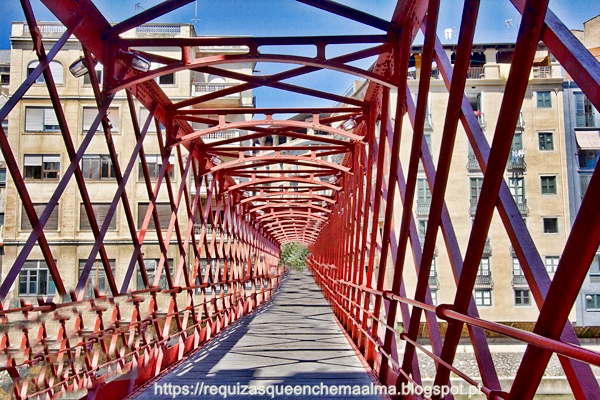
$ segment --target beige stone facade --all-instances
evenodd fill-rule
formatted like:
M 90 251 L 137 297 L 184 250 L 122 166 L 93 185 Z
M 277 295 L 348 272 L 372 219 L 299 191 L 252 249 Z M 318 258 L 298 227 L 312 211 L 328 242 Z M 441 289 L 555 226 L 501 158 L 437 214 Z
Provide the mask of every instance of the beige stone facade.
M 561 69 L 544 48 L 539 50 L 536 56 L 516 133 L 505 177 L 528 229 L 551 276 L 570 231 L 566 160 L 564 140 L 563 102 Z M 522 273 L 499 215 L 495 211 L 475 287 L 474 295 L 482 318 L 499 322 L 535 321 L 539 312 Z M 470 67 L 465 91 L 490 145 L 495 132 L 510 65 L 512 45 L 498 45 L 475 46 L 482 63 Z M 464 129 L 459 122 L 450 170 L 450 177 L 445 199 L 463 258 L 465 254 L 483 175 L 473 154 Z M 436 165 L 439 158 L 449 92 L 441 78 L 434 68 L 429 95 L 425 133 Z M 441 229 L 438 234 L 434 273 L 430 275 L 430 287 L 435 304 L 452 303 L 456 292 L 456 285 Z M 419 174 L 413 209 L 419 237 L 424 238 L 431 195 L 421 166 Z M 405 257 L 407 263 L 404 267 L 407 296 L 413 297 L 417 278 L 410 248 Z M 401 149 L 401 162 L 407 167 L 413 134 L 406 117 L 403 126 Z M 400 229 L 401 205 L 397 197 L 394 212 L 396 233 Z M 411 79 L 408 85 L 416 103 L 418 79 Z M 409 77 L 419 78 L 420 73 L 418 55 L 414 68 L 409 69 Z M 390 287 L 392 275 L 388 272 L 387 280 Z M 447 52 L 451 56 L 453 48 L 448 45 Z M 391 263 L 386 270 L 391 271 Z M 394 93 L 392 105 L 396 98 Z
M 39 214 L 54 192 L 70 163 L 61 133 L 56 123 L 46 85 L 40 81 L 35 83 L 8 117 L 8 136 L 33 202 L 40 205 Z M 82 198 L 75 179 L 71 179 L 60 199 L 57 208 L 45 227 L 45 233 L 67 289 L 75 288 L 83 263 L 88 259 L 95 240 L 82 205 Z M 69 65 L 83 55 L 79 42 L 71 38 L 57 55 L 51 67 L 75 149 L 81 145 L 96 114 L 92 88 L 88 77 L 74 78 L 69 72 Z M 117 189 L 117 183 L 112 170 L 104 133 L 101 128 L 93 136 L 80 165 L 86 181 L 86 185 L 100 225 L 104 222 L 102 218 Z M 31 228 L 23 211 L 17 191 L 9 176 L 7 184 L 4 245 L 5 253 L 2 273 L 4 278 L 31 232 Z M 172 102 L 184 100 L 200 92 L 212 92 L 237 83 L 232 80 L 197 72 L 185 70 L 155 78 Z M 123 207 L 120 203 L 103 241 L 109 258 L 114 264 L 114 274 L 117 285 L 124 281 L 134 249 Z M 28 261 L 12 290 L 12 303 L 17 305 L 19 298 L 30 302 L 38 295 L 52 295 L 52 286 L 40 249 L 36 246 L 28 257 Z M 130 160 L 136 142 L 125 92 L 121 91 L 115 97 L 108 111 L 114 144 L 122 172 Z M 11 75 L 10 93 L 14 93 L 37 62 L 26 23 L 14 23 L 12 28 Z M 134 218 L 138 231 L 144 218 L 149 197 L 140 168 L 140 160 L 136 158 L 126 189 Z M 125 32 L 124 37 L 188 37 L 196 35 L 192 25 L 186 24 L 150 24 Z M 156 176 L 162 163 L 155 127 L 152 122 L 144 146 L 151 176 Z M 155 261 L 161 256 L 156 235 L 150 228 L 142 249 L 147 268 L 151 276 Z M 221 107 L 253 107 L 253 99 L 251 90 L 203 105 Z M 46 49 L 50 49 L 64 31 L 64 27 L 56 23 L 40 23 Z M 88 294 L 95 287 L 107 291 L 102 264 L 97 262 L 88 280 Z M 169 211 L 163 212 L 170 200 L 164 183 L 156 200 L 163 229 L 168 226 Z M 172 156 L 172 185 L 176 195 L 182 178 L 175 156 Z M 240 63 L 222 66 L 251 76 L 253 63 Z M 165 56 L 179 57 L 181 49 L 177 48 L 144 49 Z M 221 48 L 193 48 L 193 57 L 225 51 Z M 136 101 L 135 113 L 142 123 L 147 116 L 148 111 Z M 223 135 L 246 135 L 244 131 L 218 132 L 206 140 L 217 140 Z M 178 260 L 179 252 L 176 246 L 170 246 L 168 253 L 169 265 L 173 266 L 172 260 Z M 126 289 L 138 289 L 136 268 Z M 179 208 L 180 225 L 185 229 L 187 221 L 183 206 Z M 231 47 L 225 52 L 236 53 L 245 49 Z M 239 114 L 239 120 L 251 119 L 251 115 Z M 100 64 L 95 71 L 100 78 L 103 72 Z

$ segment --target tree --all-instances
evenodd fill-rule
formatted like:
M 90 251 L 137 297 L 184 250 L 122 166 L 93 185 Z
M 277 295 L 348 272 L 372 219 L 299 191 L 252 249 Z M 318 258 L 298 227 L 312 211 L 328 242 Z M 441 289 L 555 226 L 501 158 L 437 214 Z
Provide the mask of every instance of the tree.
M 290 242 L 292 243 L 287 243 L 281 246 L 280 260 L 279 265 L 282 266 L 286 266 L 300 271 L 304 270 L 305 262 L 306 258 L 309 253 L 308 248 L 304 245 L 300 243 L 294 242 Z

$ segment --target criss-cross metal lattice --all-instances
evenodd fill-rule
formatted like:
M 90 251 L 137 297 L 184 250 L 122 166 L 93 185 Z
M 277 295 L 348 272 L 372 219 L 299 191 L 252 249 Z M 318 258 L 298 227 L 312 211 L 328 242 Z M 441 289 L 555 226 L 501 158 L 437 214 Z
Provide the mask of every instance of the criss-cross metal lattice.
M 480 1 L 466 0 L 453 62 L 436 35 L 440 0 L 399 1 L 392 16 L 386 20 L 328 0 L 299 0 L 308 5 L 378 30 L 378 35 L 267 37 L 132 37 L 126 33 L 193 1 L 169 0 L 116 24 L 110 24 L 90 0 L 41 0 L 62 24 L 61 36 L 48 41 L 27 0 L 21 0 L 29 38 L 38 61 L 22 82 L 12 83 L 11 97 L 0 111 L 0 120 L 16 120 L 35 85 L 45 82 L 45 98 L 54 110 L 58 135 L 62 141 L 63 167 L 50 194 L 41 206 L 12 135 L 21 128 L 0 129 L 0 145 L 10 177 L 7 183 L 18 196 L 19 208 L 33 230 L 21 229 L 12 240 L 22 239 L 0 285 L 1 317 L 5 329 L 0 338 L 3 366 L 14 382 L 12 389 L 16 398 L 52 397 L 64 391 L 88 390 L 88 397 L 131 392 L 268 300 L 285 269 L 279 266 L 279 245 L 297 241 L 310 246 L 308 264 L 339 319 L 382 383 L 423 385 L 415 350 L 424 351 L 437 365 L 434 385 L 448 385 L 451 372 L 492 398 L 532 399 L 552 354 L 557 354 L 575 398 L 596 398 L 600 391 L 590 365 L 600 366 L 600 355 L 580 346 L 568 316 L 600 242 L 600 176 L 594 173 L 551 280 L 504 175 L 538 47 L 540 40 L 565 69 L 595 108 L 600 109 L 600 68 L 597 61 L 548 8 L 548 0 L 510 0 L 522 17 L 497 121 L 487 143 L 482 116 L 465 95 L 466 81 L 474 76 L 469 64 Z M 532 333 L 480 318 L 473 294 L 481 258 L 489 246 L 487 235 L 494 213 L 498 214 L 539 312 Z M 446 201 L 455 140 L 464 130 L 472 151 L 471 167 L 484 173 L 468 241 L 461 249 Z M 89 73 L 88 101 L 95 111 L 81 138 L 74 140 L 76 115 L 63 108 L 64 90 L 53 75 L 52 62 L 72 38 L 80 42 L 82 61 L 90 71 L 100 65 L 103 79 Z M 80 200 L 82 224 L 92 231 L 74 288 L 67 286 L 65 267 L 56 261 L 61 239 L 48 227 L 60 202 L 75 194 Z M 485 330 L 516 339 L 528 345 L 509 394 L 503 391 L 490 353 Z M 102 129 L 114 180 L 110 199 L 101 210 L 90 194 L 92 185 L 83 167 L 88 148 L 98 135 Z M 337 106 L 255 108 L 252 104 L 230 106 L 225 100 L 262 87 L 333 101 Z M 425 134 L 430 127 L 428 99 L 432 74 L 439 74 L 448 95 L 439 156 L 432 155 Z M 436 305 L 431 296 L 432 263 L 438 253 L 436 242 L 445 244 L 456 286 L 452 303 Z M 288 82 L 325 69 L 364 80 L 365 84 L 351 94 L 342 95 Z M 30 275 L 24 274 L 34 253 L 43 258 L 56 293 L 33 301 L 15 295 L 15 284 L 29 294 Z M 128 269 L 116 273 L 109 249 L 113 217 L 120 211 L 127 236 Z M 160 78 L 187 71 L 222 78 L 211 85 L 191 82 L 192 96 L 173 97 Z M 469 377 L 453 363 L 464 325 L 474 348 L 480 377 Z M 427 225 L 420 238 L 413 210 L 418 178 L 424 172 L 430 191 Z M 265 76 L 239 72 L 228 64 L 289 63 L 290 69 Z M 120 95 L 132 129 L 116 134 L 113 103 Z M 312 45 L 317 56 L 291 55 L 294 49 L 270 54 L 268 47 L 282 48 Z M 415 37 L 421 30 L 420 76 L 411 76 Z M 416 272 L 414 294 L 406 286 L 407 253 L 412 254 Z M 417 341 L 423 317 L 427 327 L 431 351 Z M 329 57 L 329 48 L 359 46 L 351 52 Z M 407 78 L 418 78 L 418 96 L 414 99 Z M 371 68 L 358 68 L 354 62 L 377 57 Z M 149 270 L 148 249 L 153 246 L 159 256 Z M 86 290 L 93 275 L 106 285 Z M 410 148 L 401 149 L 402 132 L 410 134 Z M 114 144 L 127 138 L 130 144 L 123 154 Z M 141 60 L 159 67 L 133 68 Z M 63 206 L 62 219 L 77 212 Z M 131 379 L 114 379 L 136 369 Z M 140 188 L 129 185 L 137 173 Z M 399 340 L 405 343 L 405 351 L 398 355 Z M 443 336 L 438 322 L 448 322 Z M 149 147 L 159 154 L 152 162 Z M 397 335 L 397 321 L 404 331 Z

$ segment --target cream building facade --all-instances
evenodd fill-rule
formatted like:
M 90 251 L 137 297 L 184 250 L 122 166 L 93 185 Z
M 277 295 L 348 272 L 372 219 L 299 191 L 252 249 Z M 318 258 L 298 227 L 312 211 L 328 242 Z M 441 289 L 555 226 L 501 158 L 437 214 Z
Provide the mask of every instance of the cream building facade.
M 550 276 L 552 277 L 570 230 L 564 131 L 561 67 L 541 44 L 531 74 L 505 173 L 505 179 Z M 482 318 L 500 322 L 535 322 L 538 310 L 498 213 L 495 212 L 481 260 L 473 294 Z M 465 92 L 488 142 L 492 143 L 515 44 L 474 45 Z M 483 174 L 474 155 L 463 127 L 459 122 L 450 170 L 449 184 L 445 199 L 461 251 L 463 260 L 483 180 Z M 448 97 L 448 91 L 436 67 L 433 68 L 425 127 L 425 137 L 436 165 L 439 158 Z M 453 303 L 456 285 L 447 250 L 440 229 L 429 284 L 434 304 Z M 426 230 L 431 199 L 431 190 L 422 166 L 420 166 L 413 210 L 419 236 L 423 241 Z M 409 87 L 416 104 L 420 69 L 420 48 L 415 48 L 409 71 Z M 412 296 L 415 290 L 416 276 L 412 255 L 409 248 L 404 269 L 407 295 Z M 412 129 L 406 118 L 403 128 L 401 147 L 401 162 L 407 167 L 412 138 Z M 445 45 L 445 51 L 453 62 L 455 46 Z M 399 229 L 401 212 L 397 211 L 394 224 Z M 402 210 L 398 197 L 395 210 Z M 391 287 L 392 277 L 390 273 L 386 280 Z
M 8 137 L 22 172 L 29 192 L 39 216 L 70 163 L 43 77 L 40 77 L 8 117 Z M 72 178 L 44 228 L 66 288 L 75 288 L 82 269 L 90 255 L 94 239 L 76 182 Z M 81 145 L 97 113 L 89 75 L 76 79 L 69 72 L 69 66 L 83 54 L 80 43 L 72 37 L 52 61 L 51 68 L 75 148 Z M 118 186 L 103 131 L 99 129 L 94 135 L 80 164 L 100 227 Z M 238 83 L 232 80 L 194 71 L 185 70 L 155 78 L 173 103 L 199 94 L 213 92 Z M 9 270 L 31 232 L 31 227 L 21 205 L 17 191 L 9 176 L 6 188 L 4 275 Z M 53 296 L 54 287 L 40 249 L 36 246 L 32 251 L 12 291 L 12 304 L 18 304 L 19 300 L 33 301 L 38 296 Z M 103 242 L 117 283 L 123 282 L 132 259 L 133 245 L 123 207 L 120 203 Z M 136 142 L 126 95 L 122 91 L 117 93 L 108 111 L 114 144 L 122 171 L 129 161 Z M 13 23 L 11 36 L 10 93 L 14 92 L 38 63 L 26 23 Z M 146 213 L 149 197 L 143 176 L 140 159 L 136 159 L 134 170 L 125 186 L 138 232 Z M 146 24 L 121 35 L 130 38 L 191 37 L 197 35 L 191 24 Z M 156 235 L 150 228 L 142 249 L 146 269 L 151 280 L 161 254 Z M 157 138 L 147 137 L 144 144 L 150 176 L 156 178 L 161 167 L 162 159 Z M 251 90 L 201 105 L 205 107 L 253 107 L 254 103 Z M 108 291 L 104 270 L 98 256 L 86 285 L 86 297 L 93 296 L 94 287 L 101 293 Z M 58 23 L 40 23 L 46 49 L 50 48 L 66 29 Z M 163 185 L 156 202 L 163 232 L 168 223 L 171 213 L 167 190 Z M 200 57 L 216 53 L 240 53 L 244 48 L 195 48 L 191 57 Z M 170 159 L 172 188 L 177 191 L 182 178 L 174 150 Z M 222 66 L 251 76 L 253 68 L 252 62 Z M 151 53 L 160 51 L 160 55 L 180 57 L 181 48 L 145 49 Z M 214 133 L 207 141 L 247 134 L 241 130 Z M 141 289 L 138 267 L 124 289 Z M 167 258 L 171 269 L 180 255 L 176 246 L 169 246 Z M 149 113 L 137 100 L 135 112 L 142 126 Z M 185 229 L 188 223 L 183 207 L 179 207 L 179 223 Z M 156 128 L 153 122 L 146 135 L 157 137 Z M 97 65 L 96 74 L 102 83 L 102 65 Z M 239 120 L 249 120 L 252 114 L 239 114 Z M 160 287 L 166 288 L 164 269 Z M 151 65 L 153 70 L 161 65 Z

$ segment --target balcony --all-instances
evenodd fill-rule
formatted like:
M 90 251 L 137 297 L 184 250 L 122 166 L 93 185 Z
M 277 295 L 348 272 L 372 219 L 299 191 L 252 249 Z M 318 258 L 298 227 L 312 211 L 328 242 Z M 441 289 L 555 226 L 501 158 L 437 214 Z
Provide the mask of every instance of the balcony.
M 424 246 L 424 243 L 425 239 L 423 237 L 419 237 L 419 240 L 420 244 L 422 250 Z M 438 249 L 436 245 L 434 248 L 434 258 L 438 256 Z M 435 263 L 435 260 L 434 261 Z
M 539 79 L 547 78 L 551 78 L 552 76 L 552 67 L 550 66 L 536 66 L 538 67 L 533 67 L 532 71 L 533 75 L 533 78 L 541 78 Z
M 520 149 L 521 150 L 512 149 L 509 155 L 509 159 L 508 160 L 506 169 L 509 171 L 522 172 L 526 171 L 527 165 L 524 159 L 524 150 Z
M 484 78 L 484 67 L 469 67 L 467 73 L 467 79 L 480 79 Z
M 431 204 L 431 198 L 418 198 L 417 201 L 417 206 L 416 215 L 420 217 L 427 216 L 429 215 L 429 212 Z
M 199 236 L 201 234 L 202 230 L 202 224 L 194 224 L 194 232 L 196 236 Z M 206 229 L 207 235 L 208 235 L 212 234 L 213 230 L 211 226 L 207 224 Z M 220 236 L 221 232 L 221 228 L 216 228 L 215 230 L 217 237 Z
M 492 275 L 490 271 L 485 271 L 487 272 L 479 272 L 477 273 L 475 282 L 474 287 L 475 290 L 489 290 L 493 289 L 494 283 L 493 285 Z
M 239 131 L 235 130 L 224 130 L 220 131 L 214 132 L 202 136 L 202 139 L 206 142 L 212 142 L 212 141 L 228 139 L 235 138 L 239 137 Z
M 196 82 L 192 82 L 192 96 L 200 96 L 206 94 L 215 92 L 233 87 L 239 85 L 238 83 L 214 83 Z M 227 98 L 241 98 L 241 93 L 237 92 L 222 97 Z
M 484 113 L 480 111 L 474 111 L 475 115 L 476 116 L 481 129 L 484 131 L 486 130 L 487 126 L 487 124 L 484 117 Z
M 488 257 L 492 255 L 492 252 L 491 241 L 489 237 L 486 240 L 483 251 L 483 255 Z
M 519 211 L 523 217 L 525 217 L 529 215 L 529 209 L 527 203 L 527 199 L 521 198 L 523 199 L 515 199 L 517 207 L 518 207 Z
M 515 275 L 513 273 L 513 277 L 511 283 L 512 287 L 517 290 L 524 289 L 529 289 L 529 287 L 526 279 L 524 275 L 523 274 Z
M 472 199 L 470 201 L 469 213 L 472 218 L 475 215 L 477 206 L 477 201 L 478 200 Z
M 440 286 L 440 283 L 436 271 L 432 271 L 430 274 L 428 282 L 429 288 L 432 290 L 439 290 Z
M 468 157 L 467 168 L 468 172 L 473 173 L 481 172 L 481 169 L 478 161 L 476 158 L 475 154 L 471 152 L 469 152 Z

